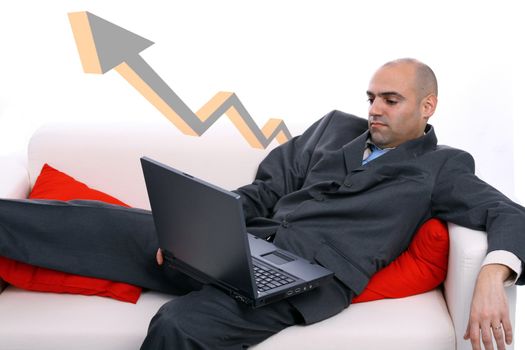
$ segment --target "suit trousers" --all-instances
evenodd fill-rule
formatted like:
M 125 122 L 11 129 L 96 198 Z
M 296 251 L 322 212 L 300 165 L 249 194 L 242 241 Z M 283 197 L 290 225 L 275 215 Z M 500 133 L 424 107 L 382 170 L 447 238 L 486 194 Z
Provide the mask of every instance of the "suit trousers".
M 222 291 L 210 285 L 206 285 L 201 289 L 175 298 L 161 307 L 150 323 L 147 336 L 140 350 L 179 349 L 245 349 L 262 341 L 274 334 L 291 325 L 303 323 L 301 315 L 288 301 L 281 301 L 255 309 L 238 302 Z
M 147 289 L 173 294 L 175 298 L 163 306 L 151 321 L 142 349 L 241 349 L 258 343 L 285 328 L 294 324 L 313 323 L 336 314 L 349 305 L 352 295 L 336 279 L 310 292 L 255 309 L 238 302 L 222 291 L 210 285 L 204 285 L 168 266 L 158 266 L 155 261 L 158 242 L 151 213 L 145 210 L 126 208 L 94 201 L 0 200 L 0 255 L 34 265 L 80 275 L 95 277 L 134 284 Z

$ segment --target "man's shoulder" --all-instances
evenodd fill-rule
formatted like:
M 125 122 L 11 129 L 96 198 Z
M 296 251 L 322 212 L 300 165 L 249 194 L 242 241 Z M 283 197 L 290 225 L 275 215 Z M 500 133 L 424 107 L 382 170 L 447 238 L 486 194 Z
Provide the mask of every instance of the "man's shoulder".
M 333 110 L 326 115 L 322 118 L 325 119 L 332 124 L 339 124 L 350 125 L 361 128 L 363 132 L 368 128 L 368 123 L 367 119 L 362 118 L 355 115 L 351 114 L 338 110 Z
M 351 141 L 365 132 L 368 128 L 368 120 L 337 110 L 333 110 L 326 114 L 309 127 L 300 137 L 302 141 L 315 147 L 322 146 L 326 149 L 336 149 Z
M 459 156 L 471 156 L 469 155 L 471 154 L 464 150 L 446 145 L 444 145 L 438 144 L 435 149 L 435 152 L 437 152 L 442 155 L 450 157 Z
M 331 135 L 340 133 L 349 134 L 355 137 L 365 132 L 368 128 L 368 120 L 339 110 L 332 110 L 321 119 L 319 125 L 321 127 L 326 131 L 328 130 Z
M 431 154 L 433 156 L 432 160 L 436 161 L 449 168 L 465 168 L 465 167 L 474 171 L 475 167 L 475 162 L 473 156 L 468 152 L 464 150 L 446 145 L 437 145 L 435 149 Z

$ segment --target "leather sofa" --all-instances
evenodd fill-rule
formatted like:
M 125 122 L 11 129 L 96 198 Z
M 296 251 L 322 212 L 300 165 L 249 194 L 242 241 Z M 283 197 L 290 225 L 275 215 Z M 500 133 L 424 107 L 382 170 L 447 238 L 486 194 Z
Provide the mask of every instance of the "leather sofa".
M 229 121 L 225 119 L 212 127 L 201 137 L 184 136 L 167 121 L 84 124 L 63 123 L 44 126 L 35 132 L 29 143 L 27 157 L 4 157 L 0 159 L 0 198 L 26 198 L 44 163 L 48 164 L 95 188 L 112 195 L 133 206 L 148 209 L 149 205 L 138 157 L 145 155 L 227 188 L 233 189 L 252 180 L 257 165 L 277 142 L 273 142 L 266 150 L 252 149 Z M 449 224 L 450 238 L 450 251 L 448 275 L 444 284 L 437 289 L 415 296 L 399 299 L 380 300 L 352 305 L 337 316 L 314 325 L 291 327 L 256 346 L 256 350 L 299 349 L 418 349 L 435 350 L 470 349 L 470 343 L 462 339 L 467 324 L 472 293 L 477 274 L 487 246 L 485 234 Z M 161 305 L 171 299 L 170 295 L 149 291 L 143 292 L 137 304 L 130 304 L 102 297 L 29 292 L 2 283 L 0 298 L 0 349 L 25 350 L 95 349 L 99 350 L 138 349 L 146 333 L 150 319 Z M 516 288 L 511 286 L 507 290 L 513 321 L 516 307 Z

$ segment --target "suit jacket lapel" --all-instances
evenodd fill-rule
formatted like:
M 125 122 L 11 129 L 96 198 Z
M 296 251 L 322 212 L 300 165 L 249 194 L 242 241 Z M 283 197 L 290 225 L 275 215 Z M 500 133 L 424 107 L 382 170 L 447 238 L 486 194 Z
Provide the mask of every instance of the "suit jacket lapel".
M 367 131 L 356 138 L 343 147 L 343 152 L 347 175 L 365 170 L 369 168 L 374 168 L 383 164 L 401 161 L 416 157 L 423 153 L 435 148 L 437 143 L 437 139 L 435 135 L 433 127 L 431 125 L 427 125 L 426 134 L 420 138 L 406 142 L 395 149 L 370 162 L 367 166 L 362 166 L 363 155 L 366 146 L 366 142 L 369 136 L 369 131 Z
M 346 170 L 348 174 L 355 170 L 362 170 L 362 162 L 367 140 L 369 135 L 368 130 L 353 140 L 344 146 L 343 147 L 343 152 Z

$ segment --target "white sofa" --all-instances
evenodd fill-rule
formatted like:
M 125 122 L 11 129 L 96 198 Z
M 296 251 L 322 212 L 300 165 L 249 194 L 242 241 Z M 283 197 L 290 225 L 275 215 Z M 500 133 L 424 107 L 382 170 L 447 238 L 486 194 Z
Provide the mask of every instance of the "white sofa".
M 265 150 L 252 149 L 230 123 L 217 123 L 201 137 L 184 136 L 168 122 L 159 121 L 150 123 L 85 124 L 62 124 L 45 126 L 34 134 L 28 147 L 27 160 L 14 157 L 0 159 L 0 198 L 26 198 L 42 166 L 46 162 L 95 188 L 110 194 L 135 207 L 150 208 L 138 158 L 145 155 L 174 166 L 194 175 L 231 189 L 251 181 L 257 165 L 274 145 Z M 254 348 L 258 350 L 295 349 L 346 349 L 435 350 L 470 349 L 470 343 L 462 339 L 467 322 L 471 297 L 476 277 L 486 250 L 485 234 L 450 224 L 451 245 L 448 277 L 444 286 L 423 294 L 401 299 L 383 300 L 353 305 L 335 317 L 310 326 L 294 326 L 270 338 Z M 172 296 L 149 291 L 143 293 L 136 305 L 99 297 L 29 292 L 8 286 L 0 293 L 0 350 L 55 350 L 66 349 L 121 350 L 138 349 L 146 332 L 150 319 L 164 302 L 169 301 Z M 515 286 L 507 289 L 513 321 L 516 302 Z

